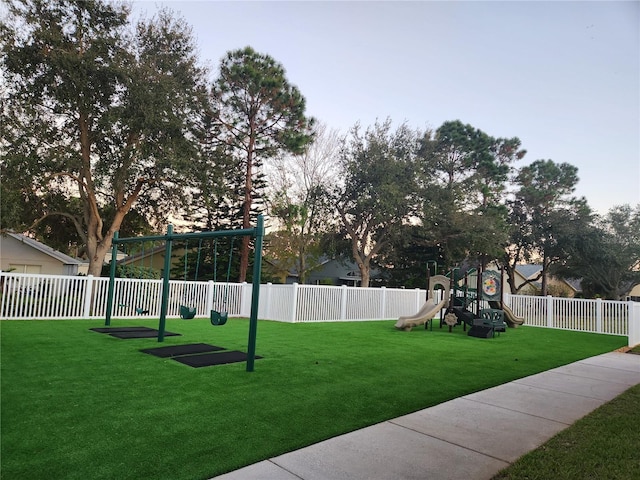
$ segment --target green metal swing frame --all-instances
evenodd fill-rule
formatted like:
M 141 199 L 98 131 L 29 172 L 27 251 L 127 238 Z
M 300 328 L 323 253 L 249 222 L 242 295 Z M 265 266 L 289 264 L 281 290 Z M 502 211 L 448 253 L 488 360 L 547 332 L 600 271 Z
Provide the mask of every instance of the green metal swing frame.
M 262 257 L 262 249 L 264 234 L 264 220 L 262 215 L 258 215 L 257 222 L 255 228 L 219 231 L 197 232 L 179 234 L 173 233 L 173 225 L 169 224 L 165 235 L 125 238 L 120 239 L 116 231 L 112 240 L 112 258 L 116 258 L 118 245 L 122 244 L 149 241 L 165 241 L 165 247 L 164 268 L 162 282 L 162 300 L 158 331 L 158 342 L 164 342 L 169 290 L 169 273 L 171 265 L 171 253 L 173 242 L 180 240 L 225 237 L 251 237 L 255 239 L 255 251 L 253 273 L 251 308 L 249 323 L 246 372 L 254 371 L 257 330 L 257 320 L 259 301 Z M 115 262 L 111 263 L 106 311 L 105 326 L 110 325 L 113 308 L 113 301 L 115 286 Z

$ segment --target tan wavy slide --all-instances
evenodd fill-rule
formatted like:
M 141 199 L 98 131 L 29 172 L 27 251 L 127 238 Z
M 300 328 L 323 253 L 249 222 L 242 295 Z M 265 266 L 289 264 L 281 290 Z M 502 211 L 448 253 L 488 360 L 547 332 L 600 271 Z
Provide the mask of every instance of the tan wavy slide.
M 395 328 L 401 329 L 409 332 L 412 328 L 423 324 L 434 317 L 442 309 L 446 307 L 448 302 L 448 298 L 443 299 L 440 303 L 436 304 L 432 298 L 429 298 L 415 315 L 409 316 L 401 316 L 395 324 Z
M 504 320 L 510 327 L 514 328 L 525 323 L 525 318 L 516 316 L 509 306 L 505 305 L 502 305 L 504 313 Z M 491 308 L 500 309 L 500 302 L 491 301 L 490 304 Z
M 413 327 L 424 324 L 431 319 L 442 309 L 447 307 L 450 296 L 450 279 L 442 275 L 435 275 L 430 277 L 429 282 L 429 290 L 427 296 L 427 300 L 416 314 L 409 316 L 401 316 L 396 323 L 395 327 L 409 332 Z M 433 301 L 436 296 L 435 287 L 441 285 L 444 289 L 443 300 L 437 304 Z

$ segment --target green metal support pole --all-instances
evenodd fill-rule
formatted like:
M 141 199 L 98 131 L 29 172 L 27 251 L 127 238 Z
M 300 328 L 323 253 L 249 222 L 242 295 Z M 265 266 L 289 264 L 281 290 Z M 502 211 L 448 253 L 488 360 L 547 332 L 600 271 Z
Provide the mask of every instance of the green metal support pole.
M 250 372 L 254 371 L 255 354 L 256 350 L 257 324 L 259 303 L 259 296 L 261 276 L 262 253 L 264 230 L 264 223 L 263 216 L 259 214 L 255 231 L 255 250 L 252 289 L 252 294 L 248 342 L 246 371 Z
M 173 230 L 173 225 L 168 224 L 165 246 L 165 252 L 163 276 L 162 290 L 161 308 L 158 331 L 158 342 L 163 342 L 165 332 L 166 318 L 168 306 L 169 286 L 169 278 L 171 266 L 172 240 Z
M 119 234 L 117 231 L 114 234 L 112 244 L 112 253 L 110 265 L 110 277 L 108 287 L 108 293 L 106 311 L 105 326 L 110 326 L 111 319 L 113 307 L 113 301 L 115 281 L 115 277 L 117 254 L 117 242 Z
M 479 265 L 477 270 L 476 303 L 476 315 L 480 317 L 481 304 L 481 300 L 483 296 L 482 287 L 482 278 L 484 270 L 482 265 Z

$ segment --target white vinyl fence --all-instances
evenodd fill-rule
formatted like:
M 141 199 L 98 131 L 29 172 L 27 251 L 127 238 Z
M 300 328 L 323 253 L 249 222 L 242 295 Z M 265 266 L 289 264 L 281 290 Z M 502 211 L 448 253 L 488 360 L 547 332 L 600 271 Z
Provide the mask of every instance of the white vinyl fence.
M 387 319 L 415 313 L 423 303 L 426 295 L 426 290 L 416 290 L 296 285 L 279 285 L 267 284 L 261 286 L 259 309 L 259 318 L 289 322 L 313 322 L 355 320 L 374 320 Z M 0 319 L 74 319 L 105 318 L 109 278 L 89 276 L 83 277 L 48 275 L 19 274 L 0 272 Z M 252 284 L 227 283 L 210 281 L 190 282 L 170 280 L 167 317 L 178 317 L 180 304 L 197 308 L 197 316 L 208 316 L 211 310 L 227 311 L 230 316 L 248 317 L 250 313 L 252 289 Z M 140 317 L 139 311 L 144 311 L 146 316 L 160 316 L 162 288 L 162 280 L 115 278 L 112 318 L 127 318 Z
M 395 319 L 403 315 L 411 315 L 418 311 L 427 296 L 424 289 L 367 288 L 301 285 L 281 285 L 267 284 L 261 286 L 258 318 L 287 322 L 315 322 Z M 0 272 L 0 319 L 74 319 L 105 318 L 106 312 L 108 278 L 21 274 Z M 505 300 L 517 316 L 525 317 L 525 325 L 628 336 L 630 345 L 640 344 L 640 303 L 514 295 L 506 295 Z M 230 316 L 249 317 L 252 291 L 251 284 L 171 281 L 170 283 L 168 317 L 178 317 L 180 304 L 197 308 L 197 316 L 208 316 L 211 310 L 227 311 Z M 115 284 L 113 318 L 159 317 L 160 311 L 162 280 L 116 279 Z M 141 315 L 136 310 L 149 311 Z
M 597 299 L 580 299 L 517 295 L 506 295 L 505 300 L 517 316 L 525 318 L 525 324 L 532 326 L 628 336 L 630 346 L 640 344 L 640 303 Z

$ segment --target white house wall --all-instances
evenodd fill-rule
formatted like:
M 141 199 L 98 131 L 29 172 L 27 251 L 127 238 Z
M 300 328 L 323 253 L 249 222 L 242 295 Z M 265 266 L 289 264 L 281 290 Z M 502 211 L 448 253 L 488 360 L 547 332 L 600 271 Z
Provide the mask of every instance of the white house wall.
M 26 273 L 24 267 L 30 273 L 36 273 L 54 275 L 65 275 L 74 274 L 65 265 L 50 256 L 31 247 L 9 236 L 0 236 L 0 268 L 4 271 L 8 271 L 13 265 L 23 268 L 15 271 L 17 273 Z

